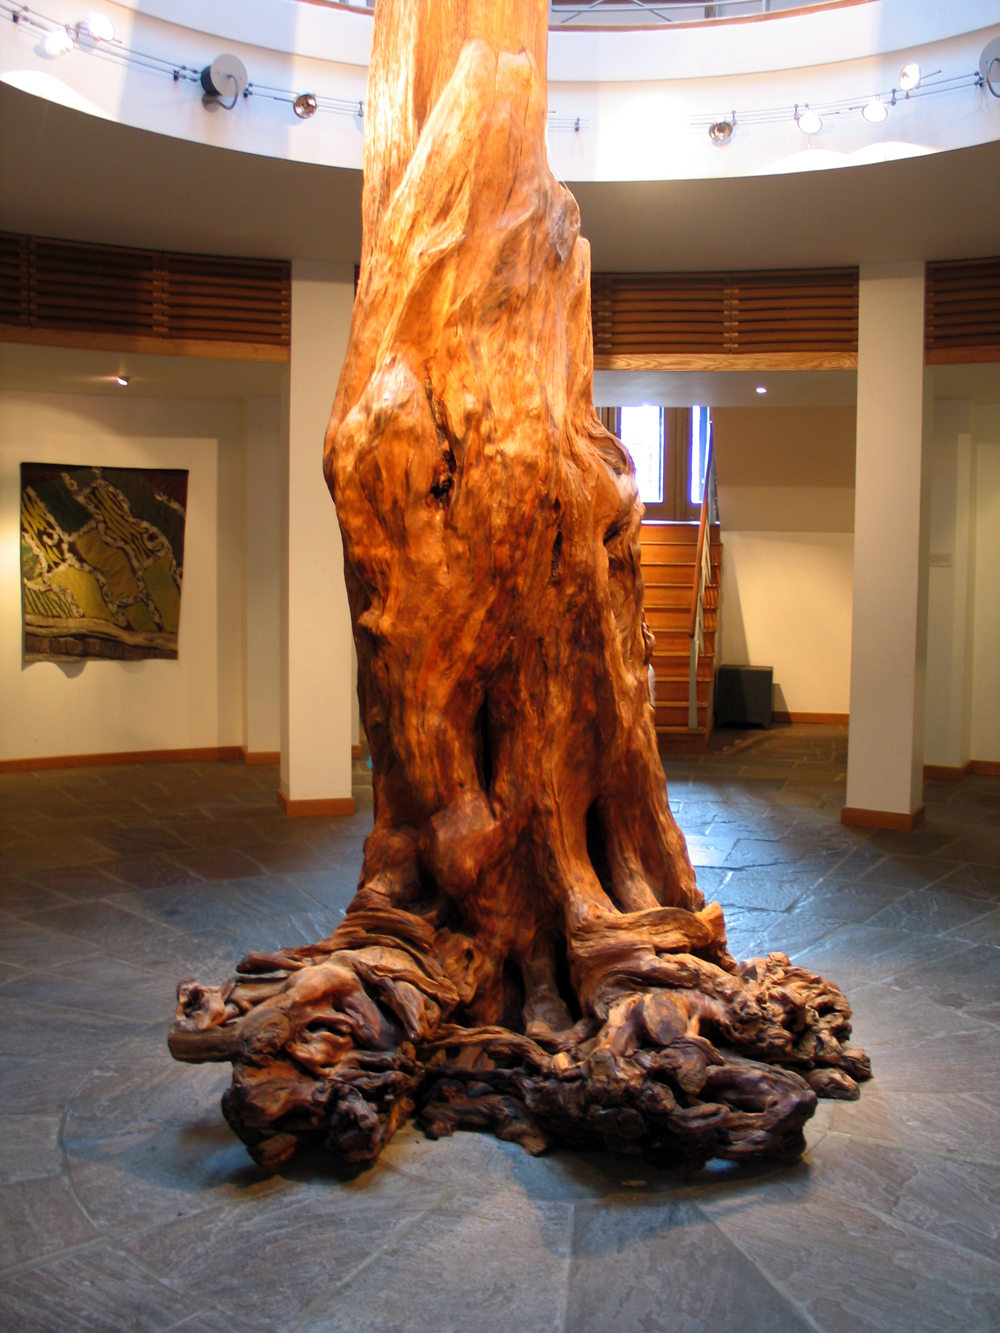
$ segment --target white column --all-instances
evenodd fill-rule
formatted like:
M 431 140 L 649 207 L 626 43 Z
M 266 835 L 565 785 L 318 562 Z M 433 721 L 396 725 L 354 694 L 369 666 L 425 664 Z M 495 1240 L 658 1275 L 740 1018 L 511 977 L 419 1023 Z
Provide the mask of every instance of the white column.
M 930 488 L 924 477 L 931 450 L 924 447 L 925 430 L 932 426 L 934 399 L 923 367 L 924 271 L 923 263 L 862 266 L 860 275 L 856 477 L 850 719 L 846 806 L 842 814 L 843 823 L 909 830 L 923 817 L 922 805 L 929 502 Z
M 274 396 L 254 396 L 245 402 L 244 633 L 243 750 L 247 763 L 276 763 L 281 743 L 281 653 L 282 509 L 282 433 L 281 400 Z
M 975 455 L 971 430 L 973 406 L 968 400 L 936 403 L 931 471 L 930 556 L 928 610 L 925 770 L 938 777 L 960 778 L 966 770 L 970 759 L 974 609 L 975 505 Z
M 283 507 L 285 563 L 282 614 L 281 804 L 289 815 L 353 813 L 351 762 L 352 726 L 352 633 L 344 578 L 341 540 L 335 509 L 322 473 L 323 442 L 347 345 L 353 297 L 353 269 L 347 265 L 295 261 L 292 271 L 291 359 L 287 403 L 287 469 Z

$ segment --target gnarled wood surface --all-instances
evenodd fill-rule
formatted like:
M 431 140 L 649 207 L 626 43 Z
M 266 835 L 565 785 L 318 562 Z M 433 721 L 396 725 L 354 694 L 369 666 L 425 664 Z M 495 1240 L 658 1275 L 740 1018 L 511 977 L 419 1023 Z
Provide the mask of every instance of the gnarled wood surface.
M 477 1126 L 540 1152 L 552 1139 L 649 1153 L 666 1161 L 798 1155 L 816 1095 L 855 1096 L 868 1060 L 848 1045 L 850 1009 L 841 991 L 776 954 L 738 966 L 727 950 L 722 909 L 705 903 L 666 798 L 646 677 L 653 642 L 643 620 L 637 492 L 630 460 L 593 411 L 588 252 L 574 199 L 552 176 L 546 159 L 546 0 L 379 0 L 367 103 L 363 258 L 350 342 L 327 438 L 326 473 L 339 514 L 358 657 L 361 713 L 373 756 L 375 815 L 356 897 L 338 930 L 317 945 L 243 959 L 236 979 L 217 989 L 183 982 L 169 1046 L 179 1060 L 232 1060 L 234 1076 L 223 1110 L 258 1162 L 280 1164 L 303 1141 L 320 1141 L 353 1162 L 373 1160 L 398 1126 L 414 1112 L 431 1136 Z

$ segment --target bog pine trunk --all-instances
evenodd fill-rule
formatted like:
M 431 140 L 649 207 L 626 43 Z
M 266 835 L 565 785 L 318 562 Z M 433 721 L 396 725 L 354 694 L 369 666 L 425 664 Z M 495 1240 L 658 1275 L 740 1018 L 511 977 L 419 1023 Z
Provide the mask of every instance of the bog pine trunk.
M 320 1141 L 351 1161 L 371 1160 L 411 1113 L 433 1137 L 462 1126 L 485 1128 L 540 1152 L 552 1139 L 649 1153 L 663 1160 L 798 1154 L 817 1092 L 850 1097 L 868 1070 L 864 1054 L 847 1046 L 850 1010 L 840 991 L 777 954 L 737 966 L 727 949 L 722 909 L 705 903 L 668 804 L 647 682 L 652 640 L 643 618 L 639 504 L 631 460 L 593 410 L 589 254 L 574 197 L 552 177 L 546 151 L 547 0 L 378 0 L 366 117 L 363 254 L 349 347 L 326 440 L 325 471 L 339 516 L 357 653 L 361 715 L 372 749 L 375 813 L 356 897 L 336 932 L 318 944 L 244 958 L 235 979 L 218 989 L 182 982 L 170 1047 L 180 1060 L 232 1060 L 234 1075 L 223 1110 L 257 1161 L 277 1165 L 302 1141 Z

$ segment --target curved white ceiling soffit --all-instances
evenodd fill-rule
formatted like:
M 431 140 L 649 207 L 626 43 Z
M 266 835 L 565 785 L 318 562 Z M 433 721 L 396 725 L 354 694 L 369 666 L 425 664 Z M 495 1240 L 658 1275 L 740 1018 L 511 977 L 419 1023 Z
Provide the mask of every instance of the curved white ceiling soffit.
M 768 19 L 638 30 L 552 32 L 550 44 L 550 151 L 555 172 L 570 181 L 682 180 L 763 175 L 824 169 L 930 154 L 1000 139 L 1000 98 L 975 82 L 985 44 L 1000 37 L 1000 0 L 860 0 L 828 9 Z M 370 14 L 343 6 L 288 0 L 124 0 L 98 5 L 114 27 L 113 42 L 82 38 L 62 55 L 45 51 L 47 32 L 63 26 L 73 36 L 95 0 L 41 0 L 14 23 L 20 0 L 0 0 L 0 79 L 25 92 L 134 127 L 238 151 L 323 165 L 360 169 L 362 163 L 363 115 L 372 22 Z M 223 52 L 238 57 L 248 70 L 251 92 L 231 109 L 203 105 L 198 73 Z M 916 62 L 923 81 L 907 98 L 900 87 L 900 69 Z M 300 120 L 291 104 L 300 93 L 314 94 L 319 109 Z M 707 127 L 722 119 L 736 124 L 722 145 L 713 144 Z M 873 123 L 861 109 L 878 97 L 886 116 Z M 819 113 L 821 129 L 805 134 L 805 107 Z

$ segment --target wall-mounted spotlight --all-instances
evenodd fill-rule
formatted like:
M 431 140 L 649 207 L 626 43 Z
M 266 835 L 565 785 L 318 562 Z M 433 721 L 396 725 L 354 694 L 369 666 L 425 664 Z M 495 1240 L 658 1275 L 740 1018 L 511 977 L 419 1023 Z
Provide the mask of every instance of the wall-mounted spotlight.
M 79 24 L 77 30 L 79 35 L 88 37 L 95 42 L 111 43 L 115 37 L 115 30 L 112 21 L 105 15 L 99 12 L 92 12 Z
M 76 39 L 72 32 L 66 27 L 59 27 L 48 32 L 42 43 L 45 54 L 53 58 L 68 54 L 76 45 Z
M 918 87 L 921 81 L 921 70 L 920 65 L 915 63 L 909 63 L 902 68 L 899 77 L 899 86 L 902 91 L 907 92 L 912 91 Z
M 242 61 L 233 55 L 223 54 L 202 70 L 200 78 L 204 91 L 203 104 L 207 107 L 221 106 L 229 111 L 233 108 L 248 87 L 248 77 L 246 68 Z
M 128 376 L 124 374 L 119 374 L 115 377 L 117 385 L 124 388 L 128 386 L 129 382 Z
M 316 96 L 311 93 L 305 93 L 296 97 L 293 104 L 293 108 L 297 117 L 304 120 L 309 119 L 314 116 L 318 108 L 318 101 Z
M 979 65 L 979 73 L 985 85 L 994 97 L 1000 98 L 1000 38 L 995 38 L 986 45 L 981 55 Z
M 759 385 L 756 388 L 756 393 L 759 395 L 766 395 L 768 391 L 766 387 L 767 386 Z
M 821 131 L 823 122 L 821 117 L 807 105 L 800 112 L 797 106 L 795 112 L 795 119 L 800 130 L 807 135 L 817 134 Z
M 708 133 L 713 144 L 720 146 L 724 145 L 730 141 L 734 130 L 736 118 L 734 112 L 731 117 L 722 119 L 709 125 Z
M 888 108 L 877 95 L 870 99 L 862 109 L 862 114 L 866 121 L 875 124 L 881 123 L 885 121 L 888 115 Z

